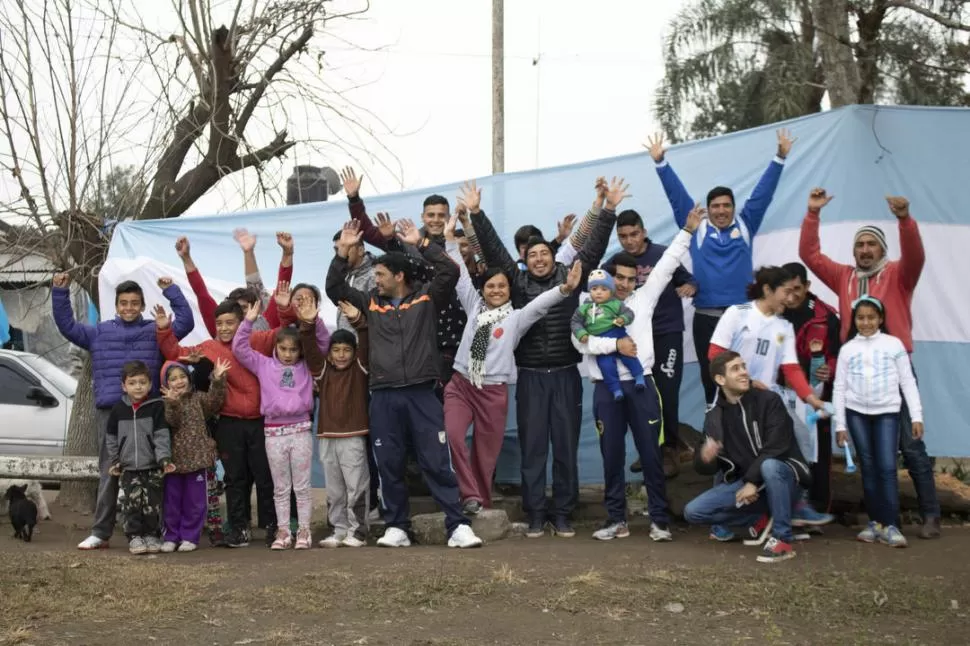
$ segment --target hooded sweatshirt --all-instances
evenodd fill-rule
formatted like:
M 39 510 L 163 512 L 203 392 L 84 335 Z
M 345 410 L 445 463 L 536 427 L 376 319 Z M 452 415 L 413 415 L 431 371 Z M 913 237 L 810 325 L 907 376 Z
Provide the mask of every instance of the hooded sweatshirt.
M 206 420 L 218 413 L 224 403 L 226 391 L 226 380 L 224 375 L 219 380 L 212 379 L 207 394 L 193 390 L 191 376 L 189 380 L 189 390 L 181 396 L 177 402 L 165 399 L 165 419 L 169 425 L 171 434 L 172 460 L 176 467 L 176 473 L 190 473 L 212 467 L 215 462 L 216 446 L 208 431 Z M 166 361 L 162 368 L 159 383 L 166 389 L 172 369 L 179 368 L 189 374 L 188 366 L 174 361 Z
M 171 461 L 170 431 L 165 420 L 164 405 L 160 398 L 148 398 L 135 405 L 126 393 L 111 410 L 106 427 L 105 444 L 110 465 L 120 465 L 122 471 L 134 471 L 158 469 Z
M 368 293 L 375 287 L 374 266 L 374 257 L 370 252 L 365 252 L 360 264 L 353 268 L 348 270 L 346 278 L 348 285 L 355 289 Z M 337 325 L 337 329 L 344 329 L 350 331 L 356 335 L 357 333 L 355 329 L 338 308 Z
M 320 402 L 318 421 L 318 436 L 326 438 L 342 438 L 367 435 L 369 430 L 369 371 L 368 367 L 369 351 L 369 334 L 366 323 L 366 316 L 360 316 L 352 323 L 356 329 L 357 341 L 355 356 L 347 368 L 337 369 L 320 349 L 316 328 L 324 327 L 324 323 L 318 319 L 313 324 L 301 323 L 300 327 L 301 343 L 307 364 L 317 382 Z
M 255 374 L 258 380 L 260 399 L 260 413 L 264 416 L 266 427 L 279 426 L 287 426 L 310 420 L 313 408 L 313 378 L 303 358 L 291 365 L 284 364 L 277 358 L 275 350 L 271 358 L 254 351 L 250 343 L 253 323 L 247 319 L 242 322 L 234 338 L 232 346 L 236 359 L 248 370 Z M 317 340 L 322 354 L 329 350 L 329 334 L 324 324 L 316 327 Z

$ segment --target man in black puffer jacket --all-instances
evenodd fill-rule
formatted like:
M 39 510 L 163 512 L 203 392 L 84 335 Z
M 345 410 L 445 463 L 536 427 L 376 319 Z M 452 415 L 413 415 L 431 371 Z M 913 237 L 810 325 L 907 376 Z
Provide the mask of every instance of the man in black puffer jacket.
M 578 449 L 582 410 L 582 383 L 577 365 L 581 358 L 571 342 L 570 320 L 579 303 L 579 293 L 585 290 L 586 277 L 603 259 L 616 218 L 615 209 L 625 195 L 622 180 L 609 186 L 601 178 L 597 182 L 597 199 L 576 232 L 554 257 L 550 243 L 537 238 L 530 239 L 525 253 L 527 270 L 521 271 L 500 240 L 493 226 L 480 208 L 480 192 L 473 186 L 465 187 L 462 201 L 467 205 L 487 265 L 501 267 L 510 279 L 512 304 L 518 310 L 547 290 L 564 283 L 574 258 L 580 260 L 583 268 L 584 286 L 554 307 L 523 337 L 516 351 L 518 374 L 516 397 L 517 423 L 521 455 L 522 492 L 523 508 L 529 519 L 528 538 L 542 537 L 547 519 L 546 470 L 550 440 L 553 448 L 553 531 L 566 538 L 574 535 L 570 517 L 578 501 Z
M 744 544 L 759 545 L 767 540 L 757 561 L 774 562 L 793 558 L 792 510 L 801 497 L 801 489 L 811 484 L 811 473 L 795 439 L 793 422 L 782 399 L 775 392 L 753 388 L 744 360 L 734 351 L 725 351 L 711 361 L 710 374 L 718 389 L 704 422 L 704 439 L 695 451 L 695 468 L 699 473 L 710 475 L 721 472 L 724 481 L 689 502 L 685 507 L 684 516 L 688 523 L 748 527 L 751 538 Z

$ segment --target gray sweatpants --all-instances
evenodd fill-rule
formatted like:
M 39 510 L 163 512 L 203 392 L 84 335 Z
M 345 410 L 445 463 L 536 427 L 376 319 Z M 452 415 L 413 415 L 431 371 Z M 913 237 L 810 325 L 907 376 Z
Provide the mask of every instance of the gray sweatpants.
M 361 539 L 366 540 L 368 525 L 369 488 L 370 484 L 366 437 L 362 436 L 341 438 L 319 438 L 319 453 L 324 472 L 328 501 L 328 519 L 337 534 L 355 535 Z
M 92 534 L 103 540 L 107 540 L 111 538 L 116 521 L 118 495 L 119 491 L 119 477 L 109 475 L 108 471 L 111 466 L 106 445 L 106 426 L 111 410 L 97 408 L 96 413 L 96 423 L 98 428 L 99 464 L 100 475 Z

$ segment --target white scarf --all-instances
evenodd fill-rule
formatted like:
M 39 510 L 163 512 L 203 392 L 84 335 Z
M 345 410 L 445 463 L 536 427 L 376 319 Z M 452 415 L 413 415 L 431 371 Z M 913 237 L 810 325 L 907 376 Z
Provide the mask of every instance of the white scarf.
M 476 317 L 476 329 L 474 334 L 470 351 L 469 380 L 476 388 L 481 389 L 484 383 L 486 357 L 493 327 L 506 319 L 514 311 L 510 301 L 497 308 L 489 309 L 483 305 L 483 308 Z
M 884 269 L 888 262 L 885 254 L 871 269 L 863 270 L 857 267 L 855 270 L 855 274 L 857 281 L 857 290 L 856 299 L 869 294 L 869 280 L 877 275 Z

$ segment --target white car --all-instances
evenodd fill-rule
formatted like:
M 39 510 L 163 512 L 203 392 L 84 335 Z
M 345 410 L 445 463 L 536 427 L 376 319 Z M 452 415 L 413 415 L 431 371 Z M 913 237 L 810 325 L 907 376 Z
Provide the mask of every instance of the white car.
M 0 350 L 0 455 L 22 455 L 63 456 L 77 383 L 76 379 L 42 357 L 35 354 L 8 350 Z

